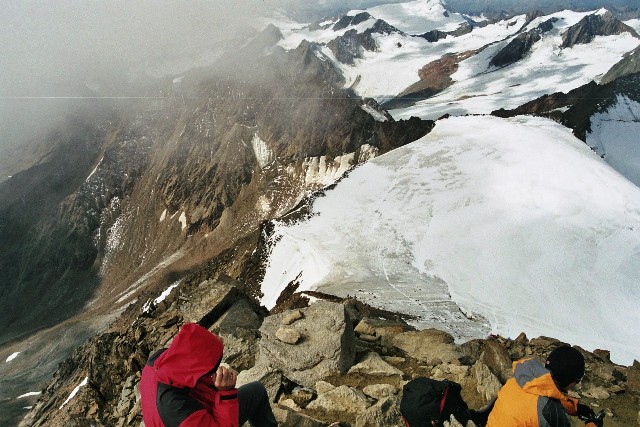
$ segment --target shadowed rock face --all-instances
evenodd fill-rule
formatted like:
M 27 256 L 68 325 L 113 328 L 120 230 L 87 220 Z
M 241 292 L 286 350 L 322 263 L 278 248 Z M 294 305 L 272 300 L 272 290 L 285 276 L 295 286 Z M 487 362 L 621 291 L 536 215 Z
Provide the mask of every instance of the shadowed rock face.
M 561 48 L 569 48 L 577 44 L 585 44 L 591 42 L 597 36 L 603 36 L 620 34 L 625 32 L 629 32 L 636 37 L 638 37 L 637 33 L 633 29 L 617 19 L 609 12 L 602 14 L 595 14 L 587 16 L 571 27 L 562 35 L 563 41 Z
M 362 50 L 364 45 L 369 45 L 372 41 L 371 39 L 363 34 L 358 34 L 355 29 L 351 29 L 342 36 L 330 41 L 327 45 L 333 53 L 338 61 L 350 65 L 354 63 L 354 59 L 362 57 L 361 48 Z
M 532 46 L 542 38 L 542 34 L 550 31 L 553 27 L 553 22 L 557 21 L 557 18 L 553 18 L 544 22 L 534 29 L 520 34 L 515 37 L 491 59 L 490 66 L 499 67 L 503 67 L 519 61 L 521 59 L 531 50 Z
M 473 22 L 468 22 L 460 25 L 456 30 L 447 32 L 439 30 L 433 30 L 419 35 L 415 35 L 415 37 L 419 37 L 433 43 L 450 36 L 456 37 L 470 33 L 476 26 L 480 27 L 483 25 Z
M 333 31 L 338 31 L 343 29 L 349 26 L 354 26 L 359 24 L 373 17 L 369 13 L 365 12 L 361 12 L 353 16 L 346 15 L 341 18 L 333 27 Z
M 640 46 L 628 53 L 606 73 L 601 82 L 603 84 L 609 83 L 621 77 L 632 74 L 640 73 Z
M 501 67 L 509 65 L 521 59 L 530 51 L 533 44 L 541 39 L 540 33 L 534 31 L 523 33 L 518 35 L 490 61 L 490 65 L 496 67 Z
M 377 19 L 373 26 L 360 33 L 353 29 L 349 30 L 342 35 L 330 41 L 327 45 L 339 61 L 346 64 L 353 64 L 355 58 L 362 58 L 362 54 L 363 50 L 374 51 L 378 48 L 373 34 L 380 34 L 401 33 L 398 29 L 387 23 L 386 21 Z M 348 26 L 360 23 L 372 18 L 368 13 L 360 13 L 354 17 L 346 16 L 342 18 L 339 22 L 335 24 L 334 28 L 342 29 Z

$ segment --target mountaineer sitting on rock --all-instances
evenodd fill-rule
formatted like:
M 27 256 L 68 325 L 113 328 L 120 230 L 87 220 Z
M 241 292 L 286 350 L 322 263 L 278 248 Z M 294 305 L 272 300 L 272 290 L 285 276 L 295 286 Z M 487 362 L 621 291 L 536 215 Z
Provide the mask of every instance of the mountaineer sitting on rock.
M 237 427 L 249 420 L 254 427 L 277 427 L 264 386 L 256 381 L 236 389 L 236 374 L 233 370 L 220 366 L 223 352 L 223 343 L 221 339 L 202 326 L 190 323 L 183 325 L 169 347 L 152 354 L 142 372 L 140 384 L 143 421 L 146 427 L 167 427 L 171 426 L 188 427 Z
M 524 427 L 535 426 L 570 427 L 571 423 L 567 415 L 576 415 L 586 422 L 585 426 L 594 427 L 603 427 L 603 413 L 597 416 L 592 409 L 565 394 L 579 383 L 585 371 L 585 361 L 583 355 L 576 349 L 566 345 L 557 348 L 550 353 L 544 365 L 535 359 L 526 359 L 514 363 L 514 378 L 509 379 L 500 391 L 494 407 L 488 418 L 487 427 Z

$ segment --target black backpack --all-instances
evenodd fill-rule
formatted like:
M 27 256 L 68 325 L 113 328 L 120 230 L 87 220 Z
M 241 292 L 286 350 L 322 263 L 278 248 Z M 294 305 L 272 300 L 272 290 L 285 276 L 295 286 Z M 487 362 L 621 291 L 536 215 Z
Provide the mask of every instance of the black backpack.
M 486 408 L 481 411 L 471 411 L 461 396 L 461 385 L 455 382 L 446 380 L 441 381 L 423 377 L 419 377 L 408 382 L 403 388 L 403 393 L 400 404 L 400 410 L 403 418 L 408 427 L 422 427 L 443 426 L 444 421 L 449 421 L 452 414 L 463 426 L 471 419 L 478 426 L 485 426 L 490 408 Z

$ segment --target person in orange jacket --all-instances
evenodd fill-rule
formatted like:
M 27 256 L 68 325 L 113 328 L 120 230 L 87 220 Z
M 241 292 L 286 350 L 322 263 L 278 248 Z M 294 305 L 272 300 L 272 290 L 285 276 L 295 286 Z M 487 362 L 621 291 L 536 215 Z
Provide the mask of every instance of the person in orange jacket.
M 237 427 L 249 420 L 253 427 L 273 427 L 277 426 L 264 386 L 257 381 L 236 389 L 236 374 L 233 370 L 220 366 L 223 353 L 223 343 L 221 339 L 200 325 L 189 323 L 182 326 L 169 347 L 152 354 L 142 372 L 140 384 L 142 414 L 145 427 Z
M 498 397 L 488 419 L 486 427 L 535 427 L 539 426 L 554 427 L 571 427 L 568 415 L 578 416 L 585 421 L 585 426 L 594 427 L 602 427 L 603 423 L 602 419 L 597 416 L 591 408 L 566 395 L 583 377 L 585 369 L 585 361 L 583 355 L 576 349 L 566 345 L 557 348 L 550 353 L 544 365 L 536 359 L 525 359 L 513 363 L 514 378 L 509 379 L 498 393 Z

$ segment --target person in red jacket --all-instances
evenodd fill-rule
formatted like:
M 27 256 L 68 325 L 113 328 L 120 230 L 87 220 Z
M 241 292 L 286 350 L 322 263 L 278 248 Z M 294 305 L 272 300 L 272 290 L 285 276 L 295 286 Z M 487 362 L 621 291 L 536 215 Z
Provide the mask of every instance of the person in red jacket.
M 581 380 L 585 370 L 585 361 L 583 355 L 575 348 L 564 345 L 553 350 L 548 356 L 544 365 L 536 359 L 525 359 L 513 363 L 514 378 L 509 379 L 499 392 L 498 397 L 488 419 L 487 427 L 533 427 L 537 426 L 552 427 L 569 427 L 572 425 L 567 415 L 579 416 L 584 421 L 586 427 L 603 427 L 602 419 L 594 413 L 592 409 L 565 394 L 570 390 Z
M 189 323 L 182 326 L 169 347 L 152 354 L 143 370 L 140 385 L 143 420 L 146 427 L 239 427 L 249 420 L 253 427 L 277 427 L 264 386 L 258 382 L 251 383 L 236 389 L 236 373 L 230 369 L 220 366 L 223 352 L 222 340 L 205 328 L 196 324 Z

